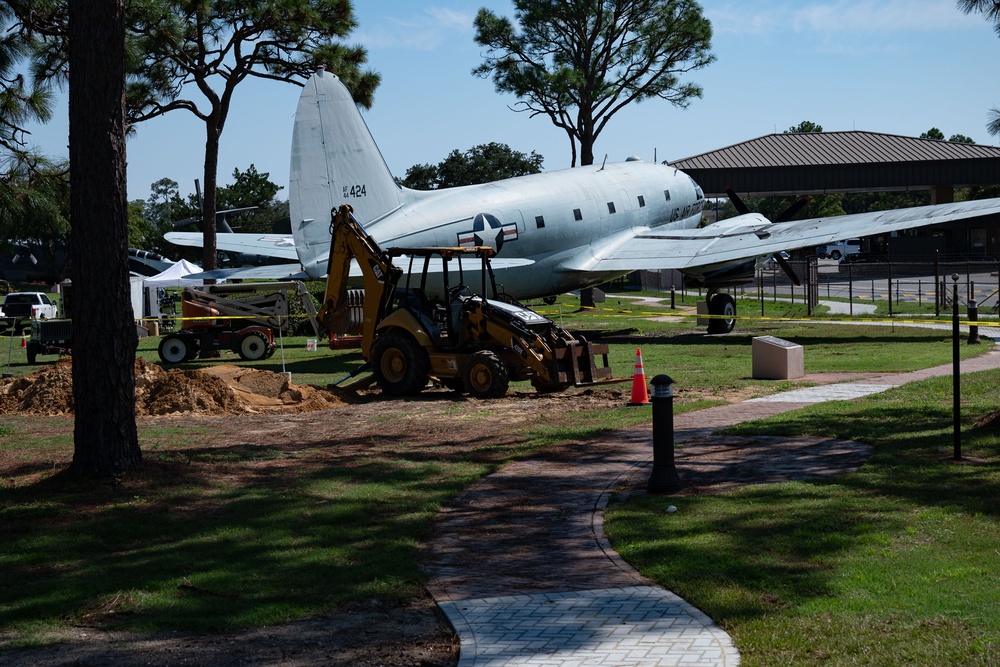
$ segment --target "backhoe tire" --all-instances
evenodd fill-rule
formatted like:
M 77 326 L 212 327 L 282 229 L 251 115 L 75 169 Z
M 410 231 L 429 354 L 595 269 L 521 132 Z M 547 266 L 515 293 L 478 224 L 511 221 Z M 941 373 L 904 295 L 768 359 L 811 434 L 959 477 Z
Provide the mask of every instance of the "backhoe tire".
M 162 362 L 169 364 L 175 364 L 190 360 L 190 347 L 183 337 L 172 335 L 168 335 L 161 340 L 158 349 L 158 354 Z
M 400 396 L 415 395 L 421 392 L 427 384 L 430 365 L 426 352 L 412 337 L 403 333 L 393 332 L 380 337 L 373 346 L 372 361 L 373 374 L 378 385 L 385 394 L 392 396 Z
M 265 336 L 258 331 L 249 331 L 239 340 L 238 353 L 240 358 L 246 361 L 255 361 L 266 358 L 269 346 L 268 342 Z
M 465 386 L 470 396 L 486 399 L 491 398 L 500 398 L 506 394 L 509 384 L 509 374 L 499 358 L 493 351 L 481 350 L 471 355 L 464 372 Z
M 718 293 L 713 296 L 708 304 L 709 314 L 716 316 L 725 316 L 721 318 L 717 317 L 710 320 L 707 329 L 707 333 L 712 334 L 723 334 L 731 332 L 734 328 L 735 324 L 736 306 L 735 301 L 731 295 L 723 293 Z

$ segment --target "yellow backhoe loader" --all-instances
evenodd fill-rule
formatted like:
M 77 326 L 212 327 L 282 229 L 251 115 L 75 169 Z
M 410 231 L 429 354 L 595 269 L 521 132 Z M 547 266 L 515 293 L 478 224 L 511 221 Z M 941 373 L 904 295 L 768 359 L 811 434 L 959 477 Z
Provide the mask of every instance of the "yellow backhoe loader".
M 434 378 L 446 387 L 481 398 L 502 397 L 511 381 L 529 380 L 538 392 L 562 391 L 569 387 L 592 385 L 610 378 L 607 344 L 593 344 L 568 332 L 550 320 L 498 293 L 490 261 L 493 251 L 489 246 L 382 249 L 354 217 L 346 204 L 332 211 L 330 260 L 324 301 L 317 315 L 320 326 L 328 333 L 332 347 L 340 347 L 340 337 L 350 332 L 352 318 L 360 331 L 360 351 L 383 393 L 400 396 L 417 394 Z M 361 270 L 364 294 L 361 318 L 351 316 L 359 299 L 348 297 L 352 258 Z M 467 278 L 481 282 L 478 294 L 465 282 Z M 409 271 L 405 273 L 394 261 L 409 262 Z

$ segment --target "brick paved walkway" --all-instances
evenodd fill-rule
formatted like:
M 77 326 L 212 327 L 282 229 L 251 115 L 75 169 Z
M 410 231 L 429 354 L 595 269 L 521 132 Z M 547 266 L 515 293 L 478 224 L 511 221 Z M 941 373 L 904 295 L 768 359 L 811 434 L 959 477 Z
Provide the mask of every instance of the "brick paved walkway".
M 600 442 L 579 443 L 542 458 L 514 463 L 472 485 L 438 516 L 434 539 L 422 549 L 422 564 L 430 579 L 428 588 L 455 628 L 461 642 L 460 667 L 508 667 L 513 665 L 651 667 L 674 665 L 729 667 L 739 664 L 739 656 L 729 637 L 699 610 L 641 576 L 612 549 L 603 532 L 603 512 L 611 493 L 648 471 L 652 453 L 649 425 L 617 432 Z M 855 382 L 788 392 L 763 400 L 743 402 L 680 415 L 676 418 L 677 464 L 687 488 L 811 478 L 841 474 L 862 465 L 870 450 L 860 443 L 814 438 L 717 437 L 710 434 L 718 428 L 795 409 L 813 402 L 851 398 L 952 371 L 950 365 L 910 373 L 886 375 Z M 1000 367 L 1000 351 L 994 350 L 962 364 L 963 373 Z

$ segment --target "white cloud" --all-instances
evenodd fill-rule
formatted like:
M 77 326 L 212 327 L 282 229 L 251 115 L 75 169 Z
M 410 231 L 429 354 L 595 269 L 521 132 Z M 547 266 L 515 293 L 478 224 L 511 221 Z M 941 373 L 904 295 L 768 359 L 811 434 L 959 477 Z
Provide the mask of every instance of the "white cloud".
M 970 24 L 970 18 L 958 10 L 954 0 L 841 0 L 837 2 L 818 3 L 797 9 L 792 16 L 792 24 L 796 29 L 822 33 L 845 32 L 876 32 L 883 33 L 948 30 L 965 27 Z
M 353 35 L 354 39 L 370 49 L 403 49 L 427 51 L 433 51 L 457 41 L 468 43 L 472 42 L 474 11 L 461 11 L 435 6 L 421 8 L 417 13 L 406 16 L 397 15 L 383 15 L 378 22 L 373 21 L 363 22 L 360 29 Z
M 816 2 L 761 1 L 706 7 L 706 15 L 712 22 L 717 34 L 776 34 L 789 31 L 827 35 L 838 33 L 850 33 L 854 34 L 874 32 L 882 34 L 949 30 L 983 26 L 982 18 L 965 14 L 958 9 L 954 0 L 829 0 Z

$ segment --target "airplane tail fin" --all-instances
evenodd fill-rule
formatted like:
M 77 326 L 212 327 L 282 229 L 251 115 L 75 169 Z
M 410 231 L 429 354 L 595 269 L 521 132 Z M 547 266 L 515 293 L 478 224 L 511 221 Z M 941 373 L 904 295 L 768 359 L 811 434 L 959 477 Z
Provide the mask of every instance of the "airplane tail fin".
M 311 275 L 322 275 L 325 271 L 326 255 L 329 249 L 329 227 L 331 210 L 345 203 L 353 206 L 356 218 L 367 223 L 401 206 L 404 202 L 403 191 L 395 181 L 346 86 L 333 74 L 319 70 L 307 82 L 301 94 L 296 113 L 292 141 L 289 183 L 289 202 L 292 231 L 302 264 Z M 310 264 L 323 267 L 317 274 L 310 270 Z

